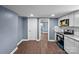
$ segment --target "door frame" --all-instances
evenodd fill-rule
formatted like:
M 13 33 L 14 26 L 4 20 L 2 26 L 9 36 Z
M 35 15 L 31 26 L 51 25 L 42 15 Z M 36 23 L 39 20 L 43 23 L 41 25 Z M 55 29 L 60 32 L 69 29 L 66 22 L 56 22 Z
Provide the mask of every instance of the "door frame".
M 48 19 L 48 42 L 49 40 L 49 34 L 50 30 L 49 32 L 50 28 L 50 19 L 49 18 L 45 18 Z M 40 37 L 41 33 L 40 27 L 40 23 L 41 17 L 39 20 L 39 40 L 38 41 L 42 40 L 41 39 Z
M 50 19 L 48 19 L 48 42 L 50 39 Z
M 40 22 L 41 19 L 39 19 L 39 40 L 38 40 L 39 42 L 41 40 L 40 35 L 41 37 L 41 32 L 40 27 L 41 29 Z

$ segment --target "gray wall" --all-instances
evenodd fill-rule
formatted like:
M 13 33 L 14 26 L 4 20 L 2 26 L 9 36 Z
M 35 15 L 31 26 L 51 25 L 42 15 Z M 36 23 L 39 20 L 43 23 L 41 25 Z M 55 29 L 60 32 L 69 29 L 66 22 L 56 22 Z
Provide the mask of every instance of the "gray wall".
M 28 21 L 27 17 L 22 17 L 23 23 L 23 39 L 27 39 L 28 37 Z
M 11 11 L 10 10 L 5 8 L 1 6 L 0 7 L 0 53 L 9 53 L 15 48 L 17 43 L 20 39 L 22 37 L 18 37 L 21 36 L 21 33 L 18 34 L 18 30 L 20 31 L 22 30 L 17 29 L 21 27 L 20 26 L 18 27 L 19 24 L 18 21 L 19 20 L 17 14 L 15 12 Z
M 50 37 L 49 36 L 50 40 L 55 40 L 55 32 L 53 31 L 54 27 L 54 26 L 58 26 L 58 20 L 56 19 L 50 19 L 50 29 L 49 33 Z
M 37 18 L 37 39 L 39 39 L 39 18 Z
M 18 24 L 18 40 L 19 42 L 22 38 L 23 40 L 23 21 L 22 17 L 19 17 Z

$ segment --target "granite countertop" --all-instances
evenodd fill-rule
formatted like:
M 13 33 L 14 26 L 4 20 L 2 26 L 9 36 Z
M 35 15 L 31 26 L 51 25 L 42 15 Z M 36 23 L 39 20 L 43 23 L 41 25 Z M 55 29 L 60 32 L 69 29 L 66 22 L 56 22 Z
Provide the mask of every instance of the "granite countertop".
M 79 36 L 75 35 L 71 35 L 65 34 L 62 32 L 55 32 L 61 34 L 67 37 L 75 40 L 79 42 Z

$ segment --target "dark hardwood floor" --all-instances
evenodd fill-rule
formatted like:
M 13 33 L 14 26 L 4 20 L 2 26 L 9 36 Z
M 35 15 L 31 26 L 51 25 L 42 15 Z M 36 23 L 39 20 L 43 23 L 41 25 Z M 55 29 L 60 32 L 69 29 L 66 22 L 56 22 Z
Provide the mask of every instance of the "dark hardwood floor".
M 17 52 L 16 50 L 15 54 L 65 54 L 65 50 L 64 52 L 61 48 L 57 47 L 59 46 L 55 43 L 57 42 L 48 42 L 48 36 L 47 35 L 49 34 L 44 33 L 46 34 L 43 33 L 40 41 L 25 41 L 21 43 L 18 47 Z

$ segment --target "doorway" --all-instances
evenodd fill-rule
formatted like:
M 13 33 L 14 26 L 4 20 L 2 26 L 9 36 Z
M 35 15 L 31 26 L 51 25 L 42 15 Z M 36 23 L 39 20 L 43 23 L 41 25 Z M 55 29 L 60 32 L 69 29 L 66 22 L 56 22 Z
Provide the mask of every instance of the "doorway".
M 39 21 L 39 40 L 41 40 L 42 33 L 43 34 L 47 34 L 48 37 L 47 40 L 49 39 L 49 19 L 47 18 L 40 18 Z

